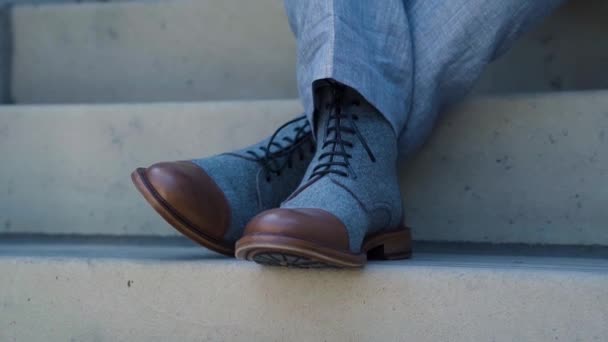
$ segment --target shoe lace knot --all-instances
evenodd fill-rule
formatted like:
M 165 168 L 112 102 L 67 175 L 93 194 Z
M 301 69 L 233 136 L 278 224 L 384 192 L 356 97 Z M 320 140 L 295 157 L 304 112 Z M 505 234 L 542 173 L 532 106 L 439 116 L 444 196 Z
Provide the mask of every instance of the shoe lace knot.
M 263 167 L 266 181 L 271 183 L 273 175 L 281 176 L 283 170 L 287 168 L 292 169 L 296 155 L 300 161 L 305 160 L 307 149 L 309 153 L 315 153 L 315 147 L 312 141 L 312 134 L 310 125 L 305 115 L 303 115 L 287 122 L 278 128 L 273 134 L 266 145 L 258 148 L 246 151 L 246 153 L 253 157 Z M 281 139 L 277 139 L 279 133 L 291 125 L 294 125 L 293 130 L 291 135 L 284 135 Z

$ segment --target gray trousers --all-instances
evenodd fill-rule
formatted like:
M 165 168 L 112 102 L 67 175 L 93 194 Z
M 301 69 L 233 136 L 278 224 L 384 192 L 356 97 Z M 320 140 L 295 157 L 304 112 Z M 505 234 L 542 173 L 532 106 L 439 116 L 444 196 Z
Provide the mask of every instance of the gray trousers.
M 399 144 L 401 156 L 407 158 L 421 146 L 428 137 L 442 108 L 464 97 L 479 77 L 487 64 L 503 53 L 518 36 L 547 15 L 566 0 L 285 0 L 289 21 L 297 42 L 297 70 L 299 94 L 310 120 L 313 112 L 313 84 L 316 80 L 332 78 L 357 90 L 385 116 L 400 138 Z

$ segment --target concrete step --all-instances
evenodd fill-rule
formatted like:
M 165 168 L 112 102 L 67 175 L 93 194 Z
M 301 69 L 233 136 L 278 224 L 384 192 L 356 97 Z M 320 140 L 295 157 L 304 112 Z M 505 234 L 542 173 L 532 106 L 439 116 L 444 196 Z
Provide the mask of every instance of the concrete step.
M 608 58 L 608 44 L 603 43 L 608 28 L 602 23 L 608 14 L 608 2 L 601 0 L 583 0 L 581 1 L 569 1 L 539 26 L 514 43 L 513 47 L 489 67 L 482 76 L 475 90 L 476 94 L 573 90 L 604 89 L 608 88 L 608 70 L 604 61 Z
M 80 243 L 12 242 L 0 245 L 0 340 L 7 341 L 370 341 L 606 341 L 608 337 L 608 265 L 606 257 L 558 255 L 546 250 L 535 253 L 516 251 L 510 255 L 486 254 L 474 249 L 420 248 L 411 261 L 371 263 L 362 271 L 322 271 L 269 268 L 208 254 L 201 248 L 181 245 L 84 244 Z M 553 255 L 541 257 L 533 254 Z
M 402 179 L 407 218 L 417 240 L 436 241 L 584 245 L 608 245 L 608 214 L 605 209 L 608 192 L 602 184 L 608 184 L 608 155 L 604 152 L 608 143 L 608 92 L 600 91 L 479 98 L 463 104 L 447 114 L 428 145 L 415 159 L 403 166 Z M 159 236 L 174 235 L 173 230 L 150 209 L 130 183 L 129 174 L 136 167 L 163 160 L 178 160 L 204 156 L 244 146 L 270 134 L 281 123 L 300 111 L 300 105 L 294 100 L 252 101 L 115 105 L 0 106 L 0 194 L 0 232 L 17 234 L 152 235 Z
M 199 0 L 141 1 L 129 2 L 26 5 L 15 4 L 11 18 L 13 36 L 12 97 L 17 103 L 60 103 L 162 101 L 282 98 L 295 97 L 295 44 L 287 22 L 281 0 L 261 0 L 256 2 Z M 604 66 L 608 53 L 603 22 L 608 13 L 608 5 L 602 0 L 572 1 L 540 27 L 527 35 L 508 53 L 486 71 L 476 89 L 475 93 L 589 89 L 608 88 L 608 69 Z
M 61 103 L 208 100 L 229 99 L 292 98 L 296 96 L 295 69 L 295 43 L 289 28 L 281 0 L 242 1 L 238 0 L 174 0 L 170 1 L 134 1 L 114 3 L 93 3 L 30 5 L 16 5 L 12 12 L 12 30 L 14 37 L 12 94 L 16 103 Z

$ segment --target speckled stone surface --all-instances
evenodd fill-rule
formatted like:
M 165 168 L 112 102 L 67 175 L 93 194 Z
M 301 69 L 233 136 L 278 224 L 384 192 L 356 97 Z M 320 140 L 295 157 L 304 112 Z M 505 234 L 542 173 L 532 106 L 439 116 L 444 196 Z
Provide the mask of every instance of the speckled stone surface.
M 529 95 L 480 99 L 466 103 L 446 114 L 425 149 L 401 170 L 408 222 L 414 229 L 415 239 L 426 240 L 545 243 L 564 244 L 608 244 L 608 213 L 605 207 L 608 200 L 608 152 L 608 91 Z
M 602 89 L 608 88 L 608 71 L 605 61 L 608 56 L 608 44 L 603 43 L 608 30 L 604 22 L 608 12 L 608 2 L 601 0 L 585 0 L 581 1 L 569 1 L 552 15 L 547 20 L 515 42 L 510 50 L 489 66 L 482 76 L 474 93 L 519 93 L 543 91 Z
M 608 245 L 608 214 L 604 207 L 608 197 L 604 184 L 608 184 L 608 154 L 608 91 L 488 98 L 469 101 L 446 115 L 433 138 L 418 157 L 404 165 L 401 176 L 408 222 L 414 229 L 414 237 L 419 240 L 469 241 Z M 49 233 L 162 235 L 174 233 L 141 198 L 130 183 L 129 174 L 133 168 L 160 160 L 187 159 L 245 146 L 271 133 L 282 122 L 302 110 L 296 101 L 262 101 L 252 102 L 90 106 L 46 106 L 0 107 L 0 195 L 0 231 L 15 233 Z
M 56 4 L 16 6 L 12 14 L 14 50 L 12 93 L 18 103 L 62 103 L 250 99 L 291 98 L 297 96 L 295 68 L 295 42 L 290 31 L 281 0 L 258 0 L 254 2 L 237 0 L 174 0 L 170 1 L 127 1 L 114 3 Z
M 155 162 L 166 160 L 188 160 L 245 147 L 273 133 L 279 125 L 301 113 L 301 108 L 296 101 L 263 101 L 257 102 L 157 104 L 139 105 L 63 106 L 34 106 L 0 107 L 0 152 L 2 166 L 0 170 L 0 232 L 74 233 L 83 234 L 174 234 L 173 230 L 151 209 L 131 183 L 130 174 L 136 167 L 148 166 Z
M 0 104 L 6 103 L 10 103 L 10 88 L 11 80 L 10 73 L 11 75 L 10 54 L 10 43 L 12 36 L 10 32 L 10 28 L 11 26 L 9 22 L 10 18 L 10 14 L 7 6 L 0 0 Z
M 608 336 L 608 266 L 605 259 L 593 259 L 560 257 L 482 256 L 478 255 L 419 253 L 410 261 L 371 263 L 361 271 L 306 271 L 266 267 L 209 255 L 197 247 L 161 246 L 83 246 L 27 244 L 0 249 L 0 340 L 5 341 L 418 341 L 606 341 Z
M 27 103 L 205 100 L 295 97 L 295 44 L 280 0 L 259 0 L 254 2 L 235 0 L 174 0 L 170 1 L 128 1 L 124 3 L 78 4 L 18 6 L 13 13 L 14 55 L 12 91 L 16 102 Z M 608 14 L 608 3 L 603 0 L 571 1 L 539 27 L 526 35 L 502 58 L 488 68 L 476 89 L 476 93 L 518 92 L 608 88 L 606 29 L 604 21 Z

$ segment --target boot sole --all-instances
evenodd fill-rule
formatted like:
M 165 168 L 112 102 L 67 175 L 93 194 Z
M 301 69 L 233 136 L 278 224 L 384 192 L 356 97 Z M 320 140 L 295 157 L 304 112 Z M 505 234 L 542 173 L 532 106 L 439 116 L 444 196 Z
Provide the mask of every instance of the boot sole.
M 410 228 L 402 228 L 398 230 L 372 235 L 364 240 L 361 253 L 354 253 L 333 249 L 309 241 L 272 234 L 255 234 L 243 237 L 236 243 L 236 258 L 253 261 L 259 264 L 271 266 L 282 266 L 298 268 L 354 268 L 363 267 L 368 260 L 392 260 L 407 259 L 411 257 L 411 249 L 412 241 Z
M 161 197 L 146 177 L 144 168 L 139 168 L 131 173 L 132 182 L 145 199 L 163 219 L 179 232 L 202 246 L 219 253 L 232 257 L 234 257 L 234 246 L 218 240 L 208 235 L 201 229 L 195 226 L 185 218 L 175 209 Z

